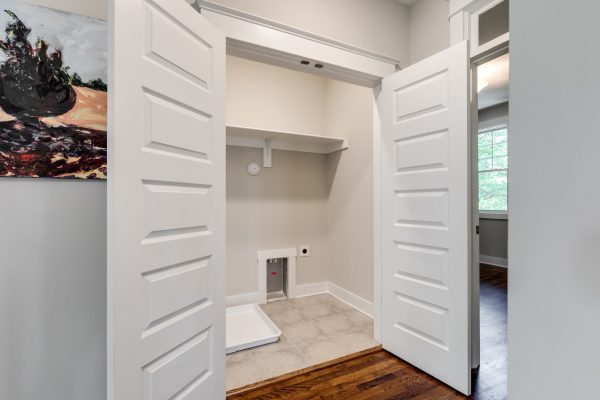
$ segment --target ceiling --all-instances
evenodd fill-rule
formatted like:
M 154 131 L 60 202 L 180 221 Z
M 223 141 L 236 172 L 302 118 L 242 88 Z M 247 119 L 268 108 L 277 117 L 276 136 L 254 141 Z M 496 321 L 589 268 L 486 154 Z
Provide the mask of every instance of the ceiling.
M 399 2 L 407 6 L 410 6 L 416 2 L 418 0 L 396 0 Z
M 509 87 L 509 54 L 507 53 L 478 67 L 477 73 L 478 77 L 478 108 L 481 109 L 485 108 L 508 101 Z

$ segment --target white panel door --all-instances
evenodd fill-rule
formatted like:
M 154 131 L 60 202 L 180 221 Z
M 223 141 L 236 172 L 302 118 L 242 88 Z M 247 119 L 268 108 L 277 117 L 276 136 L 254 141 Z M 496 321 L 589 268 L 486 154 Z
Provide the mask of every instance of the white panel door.
M 110 9 L 111 39 L 109 162 L 109 223 L 108 398 L 116 400 L 203 400 L 224 398 L 225 325 L 224 292 L 225 184 L 225 38 L 184 0 L 112 0 Z
M 382 133 L 382 284 L 382 344 L 385 349 L 466 394 L 470 394 L 470 229 L 471 225 L 470 150 L 468 83 L 468 52 L 466 41 L 409 67 L 383 80 L 379 99 Z

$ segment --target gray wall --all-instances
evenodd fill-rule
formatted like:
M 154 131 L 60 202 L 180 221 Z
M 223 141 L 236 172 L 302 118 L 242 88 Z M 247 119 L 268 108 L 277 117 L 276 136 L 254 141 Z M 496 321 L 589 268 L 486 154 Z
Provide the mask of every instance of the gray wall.
M 491 125 L 496 124 L 500 122 L 508 122 L 509 102 L 505 102 L 496 105 L 479 110 L 478 116 L 480 128 L 486 128 L 485 124 Z
M 448 17 L 449 13 L 449 2 L 446 0 L 419 0 L 409 7 L 409 43 L 410 63 L 413 64 L 449 47 L 450 45 L 450 25 Z
M 272 154 L 272 168 L 263 168 L 259 176 L 250 176 L 247 172 L 247 163 L 256 162 L 262 166 L 262 149 L 233 146 L 227 146 L 227 287 L 226 292 L 228 296 L 256 292 L 258 289 L 257 264 L 257 251 L 262 250 L 293 248 L 303 245 L 310 245 L 310 257 L 299 257 L 297 261 L 297 284 L 302 284 L 325 281 L 327 277 L 327 265 L 329 253 L 327 238 L 327 204 L 329 185 L 326 173 L 326 155 L 309 153 L 274 150 Z
M 512 400 L 546 399 L 551 400 L 597 398 L 600 391 L 600 347 L 598 340 L 600 329 L 600 214 L 598 208 L 600 193 L 600 170 L 598 163 L 600 112 L 600 79 L 598 75 L 600 52 L 589 38 L 600 38 L 600 3 L 596 0 L 582 0 L 575 3 L 558 0 L 512 1 L 510 12 L 511 91 L 510 95 L 511 139 L 509 143 L 511 158 L 511 189 L 509 195 L 511 214 L 509 245 L 510 265 L 508 301 L 509 384 L 508 397 Z
M 349 140 L 349 148 L 344 151 L 329 155 L 327 170 L 331 186 L 328 199 L 329 281 L 370 302 L 373 301 L 373 186 L 373 93 L 371 89 L 333 80 L 327 80 L 327 135 L 345 138 Z
M 481 218 L 480 216 L 480 255 L 485 256 L 506 259 L 508 258 L 508 220 L 489 219 Z
M 0 317 L 2 321 L 0 331 L 0 399 L 15 400 L 98 400 L 106 398 L 106 321 L 106 186 L 104 182 L 6 178 L 0 178 L 0 209 L 3 213 L 0 228 Z
M 13 400 L 106 400 L 106 182 L 0 178 L 0 208 L 2 215 L 0 226 L 0 381 L 0 399 Z M 106 2 L 102 0 L 35 0 L 28 2 L 106 19 Z
M 490 257 L 506 260 L 508 257 L 508 220 L 492 219 L 486 219 L 483 213 L 480 217 L 480 255 Z M 480 129 L 500 123 L 508 122 L 508 101 L 479 111 L 479 123 Z M 482 262 L 487 261 L 483 257 Z M 500 260 L 492 260 L 500 263 Z

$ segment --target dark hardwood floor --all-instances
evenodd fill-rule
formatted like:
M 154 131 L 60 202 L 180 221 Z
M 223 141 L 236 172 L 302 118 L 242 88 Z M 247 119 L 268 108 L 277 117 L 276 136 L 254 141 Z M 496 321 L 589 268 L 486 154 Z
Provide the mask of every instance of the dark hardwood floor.
M 227 400 L 265 400 L 282 399 L 297 400 L 320 399 L 392 400 L 409 399 L 423 400 L 428 399 L 443 400 L 466 399 L 466 397 L 416 368 L 380 348 L 374 348 L 339 359 L 228 392 Z M 507 367 L 506 344 L 506 300 L 507 280 L 506 269 L 493 266 L 481 265 L 481 365 L 478 371 L 474 371 L 472 399 L 491 400 L 506 400 L 506 376 Z
M 461 399 L 466 398 L 442 383 L 380 348 L 369 350 L 290 374 L 231 392 L 226 399 L 233 400 L 250 400 L 283 399 L 303 400 L 314 399 L 355 399 L 366 400 L 409 399 L 433 399 L 440 400 Z
M 484 264 L 480 264 L 480 347 L 481 351 L 480 358 L 481 363 L 478 370 L 474 371 L 473 382 L 472 398 L 484 400 L 502 400 L 507 398 L 507 273 L 508 269 Z

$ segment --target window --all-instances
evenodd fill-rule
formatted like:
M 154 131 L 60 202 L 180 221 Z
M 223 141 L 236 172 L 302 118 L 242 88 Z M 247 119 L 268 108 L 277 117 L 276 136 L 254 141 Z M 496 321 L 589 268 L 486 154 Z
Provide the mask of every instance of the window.
M 507 136 L 507 126 L 502 126 L 480 131 L 478 135 L 478 164 L 479 186 L 479 211 L 493 211 L 508 212 L 508 159 Z

